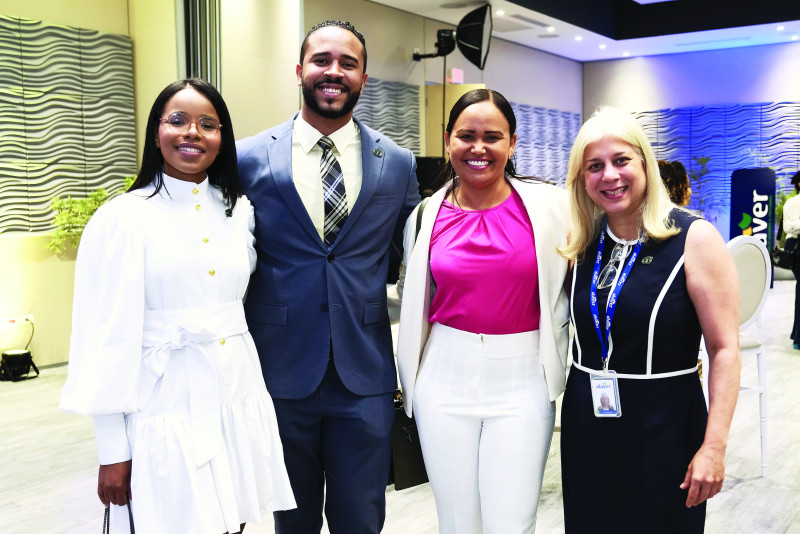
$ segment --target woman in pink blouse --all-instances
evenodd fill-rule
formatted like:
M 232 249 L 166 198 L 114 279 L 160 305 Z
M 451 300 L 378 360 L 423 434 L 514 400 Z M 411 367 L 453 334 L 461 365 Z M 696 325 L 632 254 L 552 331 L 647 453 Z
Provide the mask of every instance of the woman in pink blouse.
M 449 159 L 442 176 L 441 189 L 429 199 L 417 228 L 417 213 L 412 213 L 406 226 L 402 312 L 397 356 L 406 412 L 415 414 L 430 482 L 435 497 L 441 533 L 533 533 L 543 473 L 555 418 L 554 402 L 564 389 L 568 333 L 568 299 L 563 289 L 568 263 L 555 249 L 565 244 L 570 226 L 566 191 L 541 181 L 517 177 L 512 158 L 516 143 L 516 121 L 511 106 L 499 92 L 478 88 L 463 95 L 452 108 L 444 137 Z

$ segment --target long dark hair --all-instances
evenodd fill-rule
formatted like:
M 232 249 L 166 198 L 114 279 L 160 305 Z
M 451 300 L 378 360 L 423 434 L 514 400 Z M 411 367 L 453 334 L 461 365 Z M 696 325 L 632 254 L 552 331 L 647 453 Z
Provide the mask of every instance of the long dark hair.
M 512 107 L 502 94 L 490 89 L 473 89 L 461 96 L 451 109 L 446 129 L 447 135 L 451 135 L 456 121 L 463 111 L 471 105 L 486 101 L 491 101 L 505 117 L 509 125 L 509 132 L 512 137 L 516 130 L 516 119 Z M 440 171 L 433 183 L 433 189 L 437 190 L 456 177 L 456 173 L 449 158 Z M 514 177 L 518 176 L 512 157 L 507 160 L 505 167 L 505 174 Z
M 203 80 L 196 78 L 188 78 L 173 82 L 163 89 L 154 102 L 148 117 L 141 165 L 136 179 L 128 190 L 134 190 L 142 188 L 152 183 L 156 185 L 154 195 L 161 190 L 164 185 L 162 173 L 164 162 L 161 151 L 155 144 L 165 104 L 177 93 L 186 88 L 192 88 L 207 98 L 215 109 L 222 126 L 220 133 L 222 138 L 219 152 L 215 160 L 206 171 L 210 184 L 219 187 L 229 208 L 227 212 L 230 215 L 241 192 L 239 181 L 235 140 L 230 114 L 222 97 L 214 86 Z

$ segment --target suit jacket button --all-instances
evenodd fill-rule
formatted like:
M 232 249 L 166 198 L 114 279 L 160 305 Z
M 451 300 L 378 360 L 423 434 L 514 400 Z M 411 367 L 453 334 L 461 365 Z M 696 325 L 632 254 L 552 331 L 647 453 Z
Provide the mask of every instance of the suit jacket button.
M 321 306 L 321 311 L 326 312 L 328 312 L 328 305 L 325 303 L 324 302 Z
M 329 263 L 333 263 L 335 257 L 333 253 L 331 253 L 327 256 L 327 260 Z

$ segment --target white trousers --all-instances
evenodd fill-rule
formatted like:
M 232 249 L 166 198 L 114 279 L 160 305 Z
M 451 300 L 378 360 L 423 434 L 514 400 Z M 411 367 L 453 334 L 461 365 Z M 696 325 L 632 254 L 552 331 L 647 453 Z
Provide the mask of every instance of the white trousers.
M 416 383 L 413 406 L 427 471 L 436 502 L 440 534 L 514 534 L 533 533 L 542 480 L 554 426 L 555 406 L 550 400 L 542 366 L 538 357 L 538 331 L 507 335 L 486 335 L 469 333 L 435 323 L 423 355 L 422 366 Z

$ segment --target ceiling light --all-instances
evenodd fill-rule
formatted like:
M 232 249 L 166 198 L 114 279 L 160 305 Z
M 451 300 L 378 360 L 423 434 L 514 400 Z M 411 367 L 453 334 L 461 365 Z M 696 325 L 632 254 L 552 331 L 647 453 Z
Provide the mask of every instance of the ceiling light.
M 630 53 L 626 51 L 627 52 L 623 52 L 623 57 L 629 57 L 630 55 Z
M 546 28 L 548 32 L 555 32 L 555 30 L 556 30 L 554 26 L 549 26 Z
M 505 12 L 502 10 L 497 10 L 496 13 L 497 16 L 501 16 L 505 15 Z
M 606 45 L 605 44 L 601 44 L 600 43 L 599 48 L 603 50 L 606 49 Z
M 777 31 L 783 31 L 785 29 L 783 25 L 779 25 L 778 27 L 777 25 Z
M 579 42 L 583 40 L 582 36 L 576 36 L 574 40 Z
M 793 35 L 791 38 L 792 41 L 797 41 L 799 37 L 797 36 L 799 35 Z

